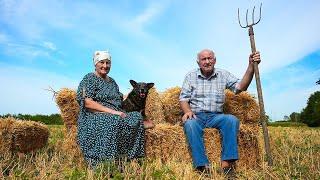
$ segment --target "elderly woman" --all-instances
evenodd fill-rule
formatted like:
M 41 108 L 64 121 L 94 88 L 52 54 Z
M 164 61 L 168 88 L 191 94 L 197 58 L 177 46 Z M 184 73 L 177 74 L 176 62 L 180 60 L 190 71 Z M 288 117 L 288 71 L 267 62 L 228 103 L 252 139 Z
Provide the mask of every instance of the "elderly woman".
M 142 115 L 138 112 L 133 112 L 125 113 L 121 108 L 121 104 L 123 96 L 119 91 L 119 88 L 114 79 L 108 76 L 111 66 L 111 55 L 106 51 L 95 51 L 93 58 L 93 62 L 95 66 L 95 72 L 85 75 L 78 88 L 77 95 L 77 100 L 80 106 L 80 111 L 78 121 L 78 142 L 83 153 L 84 157 L 91 167 L 95 167 L 99 162 L 119 159 L 121 156 L 129 159 L 139 158 L 144 156 L 144 129 Z

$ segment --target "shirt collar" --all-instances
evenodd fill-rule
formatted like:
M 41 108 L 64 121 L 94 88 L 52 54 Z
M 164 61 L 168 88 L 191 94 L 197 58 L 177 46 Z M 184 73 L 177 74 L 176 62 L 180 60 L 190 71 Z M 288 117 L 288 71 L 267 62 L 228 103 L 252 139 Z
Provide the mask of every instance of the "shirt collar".
M 200 68 L 198 68 L 196 74 L 197 72 L 197 77 L 201 77 L 201 78 L 210 80 L 212 78 L 217 76 L 218 74 L 216 71 L 215 67 L 212 74 L 211 75 L 211 76 L 208 77 L 208 78 L 202 74 Z

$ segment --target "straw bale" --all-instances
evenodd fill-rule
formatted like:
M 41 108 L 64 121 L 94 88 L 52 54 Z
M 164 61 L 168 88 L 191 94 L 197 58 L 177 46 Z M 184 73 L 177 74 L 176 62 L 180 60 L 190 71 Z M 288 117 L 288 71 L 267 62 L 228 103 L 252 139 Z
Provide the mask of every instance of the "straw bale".
M 61 147 L 60 147 L 62 151 L 63 152 L 68 155 L 68 157 L 72 159 L 73 160 L 81 160 L 83 159 L 81 151 L 79 146 L 77 142 L 77 128 L 76 126 L 72 126 L 71 129 L 67 130 L 65 128 L 64 133 L 64 138 L 62 142 Z
M 179 97 L 181 90 L 181 88 L 179 87 L 174 87 L 168 89 L 162 93 L 161 98 L 163 105 L 165 117 L 166 122 L 170 123 L 171 124 L 175 124 L 180 123 L 182 111 L 181 111 L 179 103 Z
M 185 161 L 191 162 L 191 158 L 183 130 L 183 127 L 177 125 L 163 124 L 158 124 L 155 128 L 146 131 L 146 153 L 148 158 L 161 158 L 164 162 L 172 160 Z M 241 125 L 238 137 L 239 147 L 239 154 L 240 158 L 237 164 L 242 167 L 247 168 L 251 168 L 259 166 L 261 159 L 261 154 L 258 141 L 258 136 L 256 133 L 258 129 L 258 126 L 255 126 L 255 130 L 253 131 L 254 126 L 250 127 L 250 131 L 245 125 Z M 205 142 L 205 146 L 207 151 L 208 157 L 210 161 L 218 163 L 220 162 L 221 148 L 220 136 L 218 130 L 214 129 L 205 129 L 204 136 Z
M 13 125 L 12 125 L 14 122 L 14 118 L 9 117 L 4 119 L 0 118 L 0 154 L 4 154 L 9 152 L 11 151 L 12 139 L 12 129 Z
M 38 122 L 21 120 L 17 120 L 13 118 L 0 119 L 1 127 L 1 137 L 0 135 L 1 141 L 1 146 L 6 145 L 8 148 L 1 148 L 1 152 L 3 150 L 6 152 L 10 151 L 17 152 L 21 152 L 25 153 L 33 151 L 39 149 L 43 147 L 47 144 L 49 135 L 49 131 L 46 125 Z
M 242 123 L 254 123 L 258 122 L 260 116 L 259 111 L 259 107 L 255 99 L 249 93 L 245 91 L 240 93 L 241 94 L 236 95 L 229 90 L 225 90 L 225 96 L 224 113 L 228 114 L 232 114 L 236 116 Z M 182 89 L 178 87 L 174 87 L 167 90 L 162 94 L 162 99 L 166 121 L 171 124 L 176 124 L 180 122 L 181 116 L 182 111 L 180 110 L 179 101 L 179 96 Z
M 160 96 L 155 87 L 152 87 L 149 91 L 146 101 L 145 112 L 146 118 L 153 121 L 156 124 L 158 124 L 165 121 L 165 119 L 163 107 L 160 97 Z
M 260 115 L 259 107 L 255 99 L 249 93 L 245 91 L 240 93 L 236 95 L 232 92 L 230 90 L 226 90 L 225 92 L 226 98 L 225 97 L 224 111 L 225 113 L 232 114 L 239 118 L 239 120 L 243 123 L 254 123 L 258 122 Z
M 79 111 L 79 105 L 76 99 L 76 92 L 73 90 L 67 88 L 63 88 L 56 94 L 55 98 L 57 105 L 58 105 L 61 112 L 61 115 L 65 125 L 69 131 L 72 127 L 73 126 L 77 126 L 77 122 Z

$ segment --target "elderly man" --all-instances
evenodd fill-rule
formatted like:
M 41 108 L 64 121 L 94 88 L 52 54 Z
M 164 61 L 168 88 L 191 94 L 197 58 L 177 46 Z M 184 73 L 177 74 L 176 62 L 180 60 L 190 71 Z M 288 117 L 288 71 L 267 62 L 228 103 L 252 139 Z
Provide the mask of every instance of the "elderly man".
M 203 128 L 216 128 L 219 130 L 222 137 L 222 143 L 221 166 L 224 173 L 227 174 L 233 172 L 233 164 L 238 158 L 238 153 L 237 136 L 239 129 L 239 120 L 233 115 L 223 113 L 223 106 L 225 97 L 224 90 L 229 89 L 234 92 L 238 93 L 247 89 L 252 80 L 254 72 L 253 61 L 260 63 L 260 56 L 259 52 L 254 53 L 249 56 L 249 64 L 245 73 L 241 81 L 226 70 L 215 68 L 216 60 L 215 54 L 212 50 L 204 49 L 197 54 L 197 61 L 199 68 L 191 71 L 186 75 L 182 86 L 182 90 L 179 99 L 181 108 L 184 114 L 182 120 L 186 137 L 191 151 L 194 167 L 201 172 L 208 169 L 210 166 L 205 150 L 203 138 Z

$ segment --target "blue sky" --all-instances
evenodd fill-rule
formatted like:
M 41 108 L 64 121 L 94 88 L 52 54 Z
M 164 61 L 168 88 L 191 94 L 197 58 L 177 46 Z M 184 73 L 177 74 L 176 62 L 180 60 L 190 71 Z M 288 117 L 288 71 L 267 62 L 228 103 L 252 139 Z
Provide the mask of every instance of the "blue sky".
M 0 92 L 1 96 L 0 114 L 12 113 L 43 114 L 49 114 L 59 112 L 50 92 L 46 91 L 49 86 L 56 90 L 65 87 L 76 89 L 79 82 L 85 74 L 94 70 L 92 62 L 92 55 L 95 50 L 109 50 L 112 55 L 112 68 L 110 74 L 119 84 L 121 92 L 126 93 L 130 90 L 129 80 L 133 79 L 137 81 L 154 82 L 159 92 L 174 86 L 181 86 L 185 74 L 190 70 L 197 67 L 196 60 L 196 53 L 205 47 L 216 51 L 217 61 L 216 67 L 227 69 L 241 79 L 247 67 L 250 50 L 249 38 L 246 30 L 239 27 L 237 20 L 237 8 L 240 8 L 242 20 L 244 20 L 246 8 L 252 8 L 263 3 L 261 22 L 254 27 L 257 48 L 261 53 L 263 63 L 259 64 L 266 112 L 274 120 L 281 119 L 292 112 L 300 112 L 306 105 L 307 100 L 311 93 L 320 90 L 320 86 L 314 83 L 320 78 L 320 1 L 314 0 L 305 1 L 301 0 L 285 1 L 270 0 L 266 1 L 243 0 L 237 1 L 213 1 L 209 0 L 197 1 L 186 0 L 138 1 L 121 0 L 117 1 L 54 1 L 0 0 Z M 250 94 L 257 94 L 254 80 L 249 89 Z

